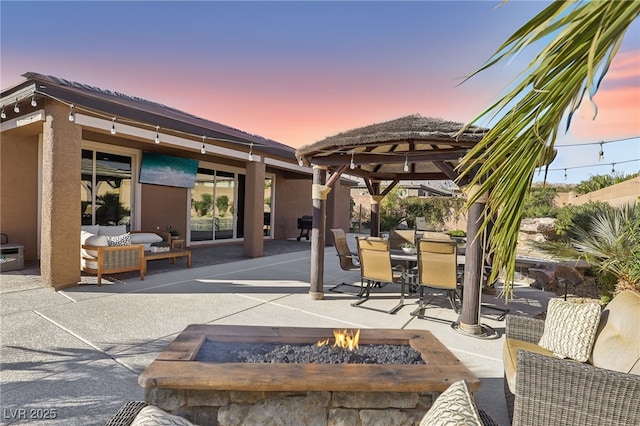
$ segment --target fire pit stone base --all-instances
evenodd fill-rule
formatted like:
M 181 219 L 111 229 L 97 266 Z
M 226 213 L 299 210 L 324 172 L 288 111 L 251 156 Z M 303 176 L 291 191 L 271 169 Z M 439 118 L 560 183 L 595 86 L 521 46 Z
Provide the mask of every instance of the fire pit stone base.
M 171 413 L 179 415 L 197 424 L 206 424 L 223 426 L 275 424 L 292 425 L 340 425 L 349 424 L 366 426 L 383 424 L 410 425 L 418 424 L 439 394 L 438 392 L 351 392 L 337 391 L 315 392 L 275 392 L 188 390 L 151 388 L 145 390 L 145 400 Z

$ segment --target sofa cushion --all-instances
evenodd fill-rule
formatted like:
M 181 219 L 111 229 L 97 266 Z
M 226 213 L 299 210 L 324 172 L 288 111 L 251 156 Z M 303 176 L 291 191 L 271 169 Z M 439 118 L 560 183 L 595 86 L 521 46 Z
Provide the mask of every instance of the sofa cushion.
M 552 352 L 557 356 L 564 358 L 569 358 L 581 362 L 586 362 L 589 358 L 600 319 L 601 311 L 600 305 L 596 303 L 573 303 L 558 299 L 551 299 L 548 305 L 543 334 L 538 345 Z
M 109 246 L 127 246 L 132 245 L 131 239 L 129 233 L 125 233 L 125 234 L 113 236 L 106 236 L 107 241 Z
M 163 238 L 157 234 L 153 233 L 133 232 L 130 236 L 132 244 L 143 244 L 145 250 L 150 250 L 151 244 L 157 242 L 163 241 Z
M 477 425 L 482 426 L 483 422 L 481 420 L 470 389 L 466 381 L 460 380 L 450 385 L 434 402 L 432 406 L 420 421 L 420 426 L 466 425 L 471 426 Z
M 149 405 L 142 409 L 136 416 L 130 426 L 156 426 L 160 425 L 165 426 L 191 426 L 194 424 L 183 418 L 170 414 L 155 406 Z
M 617 295 L 604 309 L 594 344 L 590 361 L 595 366 L 621 372 L 640 375 L 640 293 L 629 290 L 626 290 Z
M 510 338 L 506 338 L 503 347 L 503 356 L 504 372 L 507 383 L 511 393 L 515 394 L 516 384 L 516 377 L 517 355 L 518 351 L 523 350 L 549 356 L 553 356 L 553 352 L 543 348 L 537 344 Z
M 81 245 L 85 245 L 97 247 L 104 247 L 108 246 L 107 237 L 93 234 L 89 232 L 85 231 L 81 231 L 80 241 Z M 98 256 L 97 250 L 89 250 L 81 249 L 82 256 L 89 256 L 94 258 Z
M 98 225 L 82 225 L 81 227 L 81 231 L 85 231 L 95 235 L 98 235 L 100 226 Z
M 123 235 L 123 234 L 127 233 L 127 230 L 125 225 L 118 225 L 116 226 L 99 226 L 98 235 L 113 236 Z

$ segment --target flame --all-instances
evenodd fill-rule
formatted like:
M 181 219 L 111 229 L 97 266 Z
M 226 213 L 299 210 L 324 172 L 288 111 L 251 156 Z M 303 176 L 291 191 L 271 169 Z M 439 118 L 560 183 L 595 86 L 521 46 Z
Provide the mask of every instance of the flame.
M 348 332 L 346 329 L 342 331 L 340 330 L 333 330 L 334 338 L 334 343 L 333 347 L 337 347 L 347 349 L 351 351 L 358 349 L 358 344 L 359 340 L 360 330 L 358 329 L 355 333 L 355 335 L 353 331 Z M 328 339 L 318 341 L 316 346 L 324 346 L 329 344 L 331 338 L 326 338 Z

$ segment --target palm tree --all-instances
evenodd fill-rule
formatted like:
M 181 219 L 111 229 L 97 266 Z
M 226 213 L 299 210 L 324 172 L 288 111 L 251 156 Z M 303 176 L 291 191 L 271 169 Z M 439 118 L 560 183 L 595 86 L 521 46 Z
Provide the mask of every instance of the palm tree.
M 533 244 L 538 248 L 564 260 L 574 260 L 583 259 L 592 266 L 601 278 L 612 277 L 617 291 L 628 289 L 640 290 L 640 204 L 628 204 L 621 207 L 602 208 L 588 221 L 576 221 L 567 231 L 564 237 L 558 241 L 550 241 Z
M 593 1 L 575 2 L 555 1 L 512 35 L 474 75 L 517 54 L 521 49 L 535 42 L 551 40 L 526 68 L 511 90 L 469 124 L 477 123 L 481 119 L 500 117 L 484 138 L 464 158 L 460 166 L 462 175 L 471 175 L 471 185 L 479 185 L 468 201 L 468 207 L 484 194 L 488 195 L 485 218 L 480 231 L 488 230 L 489 221 L 495 217 L 495 223 L 489 234 L 489 251 L 494 257 L 494 274 L 505 269 L 505 296 L 510 297 L 513 293 L 511 286 L 515 272 L 516 248 L 525 199 L 529 191 L 535 169 L 552 162 L 557 134 L 564 117 L 568 129 L 573 115 L 586 94 L 592 99 L 618 50 L 627 29 L 640 13 L 640 1 Z

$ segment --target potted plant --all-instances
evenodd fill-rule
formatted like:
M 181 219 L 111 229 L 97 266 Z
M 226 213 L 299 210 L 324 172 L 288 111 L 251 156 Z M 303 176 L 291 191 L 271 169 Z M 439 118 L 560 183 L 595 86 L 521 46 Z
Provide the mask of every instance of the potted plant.
M 406 254 L 415 254 L 416 252 L 416 245 L 412 243 L 406 242 L 401 245 L 402 251 Z
M 172 239 L 175 240 L 179 238 L 180 234 L 180 233 L 177 229 L 173 229 L 173 228 L 169 230 L 169 234 L 170 233 Z
M 160 252 L 168 252 L 170 249 L 170 243 L 163 241 L 159 242 L 157 242 L 151 243 L 150 248 L 151 252 L 155 253 Z

